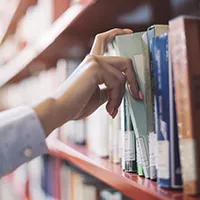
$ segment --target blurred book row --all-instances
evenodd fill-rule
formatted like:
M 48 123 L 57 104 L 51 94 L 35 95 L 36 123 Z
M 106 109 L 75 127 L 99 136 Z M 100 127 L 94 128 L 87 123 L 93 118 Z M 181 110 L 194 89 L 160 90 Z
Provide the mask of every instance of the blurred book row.
M 19 52 L 23 50 L 27 46 L 31 47 L 35 45 L 38 40 L 43 35 L 49 30 L 54 22 L 66 11 L 70 8 L 77 5 L 83 6 L 93 1 L 94 0 L 50 0 L 46 1 L 42 0 L 1 0 L 0 13 L 0 56 L 0 66 L 4 65 L 17 56 Z

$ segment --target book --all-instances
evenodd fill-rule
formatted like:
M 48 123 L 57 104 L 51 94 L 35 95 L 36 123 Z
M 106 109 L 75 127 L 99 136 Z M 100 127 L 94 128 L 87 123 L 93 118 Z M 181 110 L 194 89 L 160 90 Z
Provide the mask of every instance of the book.
M 124 152 L 124 141 L 125 125 L 125 98 L 123 97 L 120 108 L 120 141 L 119 145 L 120 151 L 119 150 L 120 160 L 120 165 L 123 171 L 124 170 L 125 170 Z
M 110 188 L 100 191 L 100 200 L 123 200 L 123 197 L 121 193 L 111 188 Z
M 129 103 L 129 110 L 134 131 L 135 131 L 136 140 L 139 144 L 139 148 L 144 172 L 146 178 L 149 178 L 150 176 L 149 160 L 148 139 L 147 118 L 147 114 L 145 106 L 144 101 L 140 100 L 135 100 L 131 95 L 128 88 L 126 86 L 128 105 Z M 127 57 L 131 59 L 133 64 L 134 71 L 135 71 L 140 90 L 144 93 L 144 51 L 143 47 L 142 36 L 145 32 L 138 32 L 140 33 L 129 34 L 117 36 L 116 37 L 113 43 L 114 43 L 115 48 L 118 53 L 119 56 Z
M 105 104 L 104 104 L 100 107 L 92 114 L 86 119 L 86 126 L 87 142 L 89 150 L 98 156 L 103 157 L 108 157 L 109 153 L 109 143 L 108 139 L 109 134 L 108 123 L 108 113 L 107 113 Z
M 124 170 L 127 172 L 137 172 L 137 163 L 136 158 L 137 160 L 136 151 L 136 140 L 135 133 L 133 127 L 129 110 L 129 107 L 130 103 L 128 99 L 128 92 L 126 91 L 125 90 L 124 101 L 125 106 L 124 111 L 124 139 Z
M 152 44 L 153 66 L 154 76 L 155 92 L 157 111 L 158 132 L 157 132 L 158 164 L 158 169 L 157 167 L 158 175 L 158 183 L 161 187 L 177 189 L 175 188 L 182 188 L 181 168 L 180 163 L 179 151 L 178 134 L 176 117 L 175 102 L 173 91 L 174 91 L 172 78 L 171 61 L 169 58 L 168 47 L 168 36 L 169 35 L 166 34 L 153 38 Z
M 157 154 L 156 145 L 156 133 L 158 132 L 157 125 L 156 108 L 156 104 L 154 98 L 154 79 L 152 63 L 152 40 L 153 38 L 162 34 L 166 32 L 168 32 L 168 25 L 152 25 L 154 26 L 150 26 L 147 30 L 147 34 L 143 36 L 143 41 L 145 52 L 145 61 L 146 65 L 145 70 L 145 87 L 145 99 L 146 105 L 148 108 L 147 117 L 149 136 L 149 147 L 150 175 L 150 179 L 155 180 L 157 176 L 156 163 Z M 148 48 L 148 52 L 147 54 L 147 50 Z
M 118 111 L 118 113 L 114 119 L 112 119 L 109 115 L 109 126 L 108 124 L 109 128 L 109 157 L 111 162 L 116 163 L 120 163 L 119 147 L 120 133 L 120 114 Z
M 73 123 L 75 123 L 75 129 L 74 142 L 79 145 L 85 145 L 86 141 L 86 123 L 84 119 L 80 120 L 77 120 Z
M 136 152 L 137 166 L 137 174 L 140 176 L 144 176 L 144 172 L 142 167 L 142 163 L 140 154 L 139 145 L 139 141 L 136 141 Z
M 199 66 L 200 60 L 200 47 L 199 43 L 200 35 L 200 18 L 187 16 L 181 16 L 174 19 L 169 22 L 170 34 L 170 43 L 174 76 L 175 88 L 175 92 L 177 115 L 179 138 L 179 144 L 181 160 L 182 172 L 183 184 L 184 192 L 188 194 L 193 195 L 200 193 L 200 156 L 199 152 L 200 142 L 200 133 L 199 135 L 200 125 L 199 121 L 200 115 L 200 100 L 199 96 L 200 92 L 200 70 Z
M 60 189 L 61 195 L 60 199 L 62 200 L 71 199 L 71 187 L 72 187 L 70 183 L 71 178 L 72 170 L 66 162 L 63 162 L 60 168 Z

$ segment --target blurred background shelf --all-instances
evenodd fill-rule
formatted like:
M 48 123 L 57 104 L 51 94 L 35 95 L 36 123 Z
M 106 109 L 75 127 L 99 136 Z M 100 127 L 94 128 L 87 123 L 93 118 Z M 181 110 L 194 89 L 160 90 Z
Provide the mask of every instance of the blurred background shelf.
M 72 59 L 83 59 L 86 54 L 88 53 L 92 43 L 92 40 L 96 34 L 116 27 L 123 28 L 130 28 L 136 31 L 144 30 L 151 25 L 155 23 L 167 23 L 170 18 L 182 13 L 198 13 L 199 9 L 199 3 L 197 0 L 189 1 L 175 1 L 143 0 L 142 1 L 136 0 L 135 1 L 129 0 L 122 1 L 120 0 L 91 0 L 86 2 L 88 3 L 77 5 L 73 5 L 68 8 L 59 7 L 60 3 L 55 3 L 57 11 L 54 12 L 54 21 L 51 27 L 36 41 L 34 45 L 27 46 L 20 52 L 0 68 L 1 72 L 0 85 L 1 86 L 8 82 L 10 83 L 19 81 L 33 74 L 33 71 L 38 71 L 55 66 L 56 62 L 59 58 Z M 10 24 L 6 33 L 5 38 L 14 33 L 17 21 L 24 15 L 25 11 L 29 6 L 37 2 L 35 0 L 27 1 L 26 3 L 22 0 L 18 7 Z M 63 12 L 64 8 L 67 10 Z M 60 13 L 64 13 L 61 16 Z
M 51 154 L 64 160 L 66 160 L 95 177 L 126 195 L 128 197 L 132 199 L 159 200 L 199 200 L 200 197 L 193 198 L 185 195 L 180 191 L 167 190 L 159 187 L 156 182 L 140 177 L 136 174 L 124 172 L 118 164 L 114 164 L 109 161 L 109 159 L 101 158 L 96 156 L 89 151 L 86 146 L 79 146 L 69 142 L 64 143 L 59 140 L 55 137 L 49 139 L 48 144 L 49 149 Z
M 3 31 L 3 33 L 0 39 L 0 43 L 4 42 L 7 38 L 8 37 L 16 31 L 16 28 L 19 21 L 25 14 L 27 10 L 30 6 L 35 5 L 37 2 L 37 0 L 20 0 L 13 6 L 11 7 L 13 8 L 7 8 L 12 10 L 12 12 L 10 16 L 8 21 L 6 22 L 6 26 Z
M 1 86 L 8 82 L 15 82 L 20 80 L 26 77 L 31 75 L 31 71 L 39 71 L 46 68 L 52 67 L 56 62 L 60 58 L 68 58 L 70 53 L 69 48 L 74 44 L 78 43 L 77 39 L 76 42 L 71 36 L 70 39 L 66 36 L 64 40 L 61 34 L 68 28 L 68 27 L 76 18 L 82 12 L 87 8 L 81 5 L 75 5 L 70 7 L 66 12 L 53 23 L 49 30 L 36 41 L 35 45 L 28 45 L 12 59 L 6 64 L 0 67 L 0 72 L 1 76 L 0 81 L 0 86 Z M 80 43 L 83 45 L 84 41 L 80 39 Z M 78 58 L 83 57 L 83 55 L 78 55 Z M 70 56 L 70 58 L 75 58 L 75 56 Z

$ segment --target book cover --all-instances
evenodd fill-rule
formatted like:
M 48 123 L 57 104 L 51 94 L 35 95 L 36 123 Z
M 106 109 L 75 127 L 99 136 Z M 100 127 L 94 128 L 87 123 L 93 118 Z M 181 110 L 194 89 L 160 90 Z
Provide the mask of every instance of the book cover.
M 158 132 L 157 132 L 158 164 L 158 184 L 163 187 L 170 188 L 182 188 L 181 170 L 179 152 L 178 134 L 176 116 L 175 106 L 174 91 L 172 77 L 172 72 L 169 58 L 168 47 L 168 36 L 169 35 L 166 34 L 153 38 L 152 44 L 154 75 L 155 92 L 157 109 Z
M 144 172 L 146 178 L 150 177 L 149 159 L 148 142 L 148 137 L 147 118 L 147 114 L 145 106 L 144 101 L 140 100 L 134 100 L 129 91 L 128 87 L 126 87 L 128 104 L 131 119 L 135 133 L 136 139 L 139 143 L 140 154 L 141 156 L 142 164 Z M 133 64 L 133 67 L 136 74 L 137 80 L 139 84 L 140 89 L 143 93 L 144 95 L 144 51 L 143 47 L 142 36 L 145 32 L 138 32 L 140 33 L 129 34 L 117 36 L 113 42 L 116 50 L 117 50 L 119 56 L 127 57 L 131 59 Z
M 155 110 L 156 104 L 154 98 L 154 79 L 152 63 L 152 40 L 153 38 L 162 34 L 166 32 L 168 32 L 168 25 L 153 25 L 147 29 L 147 34 L 143 36 L 144 46 L 145 50 L 145 54 L 146 62 L 145 60 L 146 66 L 145 70 L 146 76 L 145 74 L 146 82 L 145 80 L 146 84 L 145 90 L 146 93 L 145 98 L 146 104 L 148 107 L 147 119 L 148 123 L 149 138 L 149 142 L 150 170 L 150 179 L 155 180 L 157 176 L 156 163 L 157 156 L 156 143 L 156 134 L 158 130 L 156 128 L 157 123 Z M 147 51 L 147 47 L 148 49 L 148 54 Z
M 174 19 L 169 22 L 170 34 L 170 43 L 174 75 L 177 116 L 179 137 L 179 144 L 181 161 L 184 192 L 188 194 L 194 195 L 200 193 L 200 155 L 199 157 L 200 137 L 199 131 L 200 129 L 200 125 L 199 121 L 200 117 L 200 100 L 199 96 L 200 92 L 200 70 L 199 66 L 200 60 L 200 18 L 194 17 L 185 16 L 181 16 Z

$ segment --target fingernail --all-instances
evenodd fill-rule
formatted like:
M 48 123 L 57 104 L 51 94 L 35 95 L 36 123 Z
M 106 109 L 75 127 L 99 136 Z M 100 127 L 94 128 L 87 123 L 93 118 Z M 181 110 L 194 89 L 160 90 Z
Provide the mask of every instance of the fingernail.
M 123 29 L 123 30 L 131 33 L 134 32 L 130 29 Z
M 141 91 L 140 90 L 138 94 L 141 100 L 142 98 L 143 100 L 143 95 Z
M 110 114 L 112 117 L 115 111 L 115 109 L 113 108 L 111 108 Z
M 116 109 L 113 114 L 112 116 L 114 120 L 114 118 L 115 118 L 118 112 L 118 109 Z

